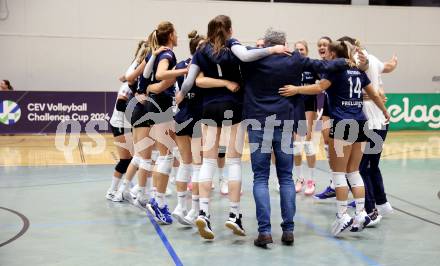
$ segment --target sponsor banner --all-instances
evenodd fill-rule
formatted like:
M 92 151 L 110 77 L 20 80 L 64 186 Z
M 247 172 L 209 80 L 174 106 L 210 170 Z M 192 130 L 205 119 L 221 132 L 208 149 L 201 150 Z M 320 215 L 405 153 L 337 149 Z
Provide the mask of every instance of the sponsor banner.
M 440 94 L 387 94 L 388 100 L 386 105 L 391 117 L 390 122 L 390 130 L 440 130 Z
M 0 94 L 0 134 L 39 133 L 55 133 L 60 122 L 72 120 L 77 121 L 81 127 L 81 132 L 85 132 L 87 124 L 99 132 L 107 132 L 111 127 L 101 125 L 107 125 L 113 111 L 115 101 L 117 92 L 67 92 L 21 91 L 2 91 Z

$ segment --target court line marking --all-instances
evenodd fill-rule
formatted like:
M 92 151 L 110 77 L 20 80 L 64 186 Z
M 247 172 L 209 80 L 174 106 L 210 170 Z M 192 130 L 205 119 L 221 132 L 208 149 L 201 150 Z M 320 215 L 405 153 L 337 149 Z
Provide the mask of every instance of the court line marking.
M 146 212 L 147 216 L 157 233 L 166 249 L 173 260 L 176 266 L 183 266 L 183 265 L 180 259 L 165 235 L 160 226 L 154 219 L 152 215 L 147 211 Z
M 350 243 L 337 238 L 332 235 L 325 230 L 321 228 L 317 225 L 305 218 L 300 215 L 295 214 L 295 219 L 297 219 L 302 223 L 313 230 L 319 235 L 326 238 L 328 240 L 335 243 L 348 253 L 363 261 L 365 263 L 370 266 L 379 266 L 382 264 L 380 264 L 373 259 L 364 254 Z
M 23 235 L 24 235 L 27 230 L 28 230 L 30 223 L 28 218 L 22 214 L 14 210 L 3 207 L 0 206 L 0 209 L 2 209 L 12 213 L 18 216 L 22 220 L 23 224 L 23 225 L 21 229 L 15 236 L 8 240 L 2 243 L 0 243 L 0 247 L 7 245 L 21 237 Z
M 407 215 L 425 222 L 438 226 L 440 226 L 440 224 L 438 223 L 422 217 L 407 211 L 401 209 L 394 206 L 393 208 Z M 326 173 L 330 173 L 330 171 L 323 169 L 319 167 L 314 167 L 317 169 L 321 171 Z M 407 202 L 408 203 L 416 207 L 417 207 L 421 208 L 418 205 L 413 203 Z M 423 207 L 423 208 L 420 209 L 428 210 L 435 213 L 436 212 L 429 209 Z M 400 199 L 395 198 L 398 200 Z
M 434 214 L 440 215 L 440 212 L 435 211 L 418 204 L 414 203 L 409 201 L 393 195 L 388 193 L 385 193 L 389 196 L 396 199 L 406 203 L 412 205 L 421 209 L 425 210 Z

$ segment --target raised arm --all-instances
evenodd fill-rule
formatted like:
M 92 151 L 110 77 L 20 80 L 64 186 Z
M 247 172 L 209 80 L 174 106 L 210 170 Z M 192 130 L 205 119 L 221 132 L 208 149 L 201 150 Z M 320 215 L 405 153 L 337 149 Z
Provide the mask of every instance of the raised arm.
M 392 55 L 394 56 L 388 61 L 384 63 L 384 68 L 382 72 L 383 73 L 389 73 L 395 70 L 397 66 L 398 62 L 397 57 L 396 55 Z
M 288 97 L 293 96 L 298 94 L 311 95 L 315 95 L 319 94 L 324 91 L 330 87 L 331 83 L 329 80 L 323 79 L 320 82 L 312 85 L 300 86 L 289 85 L 285 85 L 284 87 L 279 89 L 279 93 L 281 96 Z
M 324 60 L 310 59 L 312 58 L 307 57 L 303 57 L 298 54 L 294 56 L 300 56 L 300 61 L 303 67 L 303 72 L 306 71 L 310 71 L 318 73 L 330 72 L 334 72 L 342 70 L 345 70 L 349 68 L 348 59 L 340 58 L 333 60 L 328 61 Z
M 133 71 L 127 75 L 127 72 L 126 75 L 126 79 L 129 84 L 132 84 L 136 79 L 140 75 L 141 75 L 144 69 L 146 64 L 145 60 L 143 60 L 141 64 Z
M 259 60 L 272 54 L 278 54 L 287 53 L 288 51 L 287 47 L 283 45 L 278 45 L 270 47 L 258 49 L 251 49 L 249 50 L 244 46 L 240 44 L 236 44 L 231 47 L 231 50 L 235 56 L 241 60 L 243 62 L 251 62 Z
M 161 46 L 161 47 L 153 52 L 145 67 L 143 71 L 143 74 L 144 78 L 148 79 L 151 75 L 153 71 L 155 61 L 158 55 L 162 52 L 166 50 L 169 50 L 169 48 L 164 46 Z

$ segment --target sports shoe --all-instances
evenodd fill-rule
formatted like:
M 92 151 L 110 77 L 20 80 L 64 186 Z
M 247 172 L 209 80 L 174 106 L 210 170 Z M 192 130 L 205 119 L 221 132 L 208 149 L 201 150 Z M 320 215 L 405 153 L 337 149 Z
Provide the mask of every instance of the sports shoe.
M 351 201 L 347 206 L 349 208 L 354 208 L 355 209 L 356 208 L 356 204 L 355 201 Z
M 371 221 L 370 222 L 367 226 L 368 227 L 373 227 L 377 225 L 381 221 L 382 217 L 383 216 L 379 215 L 377 209 L 374 209 L 373 212 L 372 212 L 369 214 L 368 215 Z
M 352 226 L 350 230 L 352 232 L 359 232 L 363 230 L 370 222 L 371 220 L 367 213 L 366 213 L 364 209 L 363 211 L 356 215 L 355 214 L 354 220 Z
M 127 191 L 121 191 L 119 190 L 115 192 L 113 198 L 111 200 L 114 202 L 124 202 L 122 201 L 126 200 L 123 194 L 125 193 L 123 192 L 127 193 Z
M 389 202 L 384 203 L 386 204 L 376 205 L 377 211 L 378 209 L 378 214 L 382 216 L 382 217 L 388 215 L 388 214 L 392 214 L 394 212 L 392 207 Z
M 147 209 L 153 216 L 158 223 L 165 225 L 172 224 L 173 221 L 170 213 L 169 212 L 168 207 L 166 204 L 163 208 L 159 208 L 158 204 L 157 203 L 154 199 L 150 199 L 149 203 L 146 205 Z
M 221 178 L 223 179 L 220 179 L 220 193 L 223 195 L 228 195 L 228 182 L 225 178 Z
M 336 197 L 336 191 L 329 186 L 321 193 L 313 195 L 315 199 L 323 200 Z
M 191 225 L 191 223 L 186 222 L 184 218 L 187 214 L 187 210 L 182 208 L 178 205 L 172 213 L 172 217 L 176 219 L 180 224 L 185 225 Z
M 198 216 L 198 212 L 196 210 L 192 209 L 188 212 L 188 213 L 183 219 L 186 224 L 190 225 L 194 225 L 195 223 L 195 221 Z
M 112 199 L 117 191 L 118 190 L 113 190 L 110 188 L 109 188 L 106 193 L 106 199 L 111 200 L 112 200 Z
M 254 244 L 255 246 L 263 248 L 267 248 L 267 244 L 269 244 L 273 243 L 272 237 L 271 234 L 267 234 L 259 233 L 258 238 L 254 240 Z
M 296 193 L 300 193 L 302 190 L 304 182 L 304 179 L 303 178 L 299 178 L 296 180 L 295 189 Z
M 133 198 L 133 205 L 143 210 L 147 210 L 147 206 L 148 200 L 142 195 L 138 195 L 137 197 Z
M 343 217 L 338 217 L 338 215 L 336 215 L 336 219 L 332 225 L 331 232 L 334 236 L 337 236 L 342 232 L 348 228 L 353 224 L 353 218 L 349 215 L 346 213 L 341 216 Z
M 315 191 L 315 182 L 311 179 L 310 179 L 306 181 L 306 187 L 304 193 L 307 196 L 312 196 Z
M 198 229 L 200 236 L 204 238 L 205 239 L 214 239 L 214 234 L 211 228 L 210 219 L 210 217 L 205 215 L 204 211 L 200 210 L 199 215 L 195 221 L 195 223 Z
M 234 234 L 242 236 L 246 236 L 245 231 L 243 228 L 241 218 L 242 220 L 242 214 L 239 214 L 238 219 L 235 214 L 231 212 L 228 219 L 225 223 L 225 226 L 233 231 Z

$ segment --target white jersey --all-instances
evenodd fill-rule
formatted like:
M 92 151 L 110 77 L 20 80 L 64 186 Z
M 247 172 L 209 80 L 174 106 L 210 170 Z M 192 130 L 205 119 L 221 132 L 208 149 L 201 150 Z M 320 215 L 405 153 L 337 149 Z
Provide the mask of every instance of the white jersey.
M 363 111 L 367 118 L 368 122 L 369 129 L 382 129 L 385 124 L 386 119 L 379 107 L 371 100 L 366 100 L 368 101 L 364 101 L 363 107 Z M 382 84 L 381 78 L 381 74 L 384 68 L 384 64 L 377 58 L 373 55 L 369 54 L 368 53 L 369 67 L 366 73 L 371 82 L 371 84 L 375 91 L 378 91 Z
M 130 123 L 125 116 L 125 113 L 117 110 L 116 107 L 116 103 L 110 120 L 110 124 L 114 127 L 119 128 L 131 128 L 131 124 Z M 131 90 L 129 87 L 127 82 L 126 82 L 121 85 L 121 86 L 118 92 L 118 98 L 119 96 L 123 96 L 125 97 L 129 100 L 131 98 L 132 94 Z
M 116 110 L 116 103 L 110 120 L 111 127 L 112 126 L 118 128 L 131 128 L 131 124 L 130 123 L 125 116 L 124 112 L 119 112 L 121 111 Z M 125 97 L 129 100 L 132 96 L 132 93 L 130 88 L 129 87 L 127 82 L 124 82 L 121 86 L 118 92 L 118 96 L 117 97 L 121 96 Z M 134 61 L 130 66 L 126 72 L 126 76 L 132 73 L 138 65 L 136 61 Z

